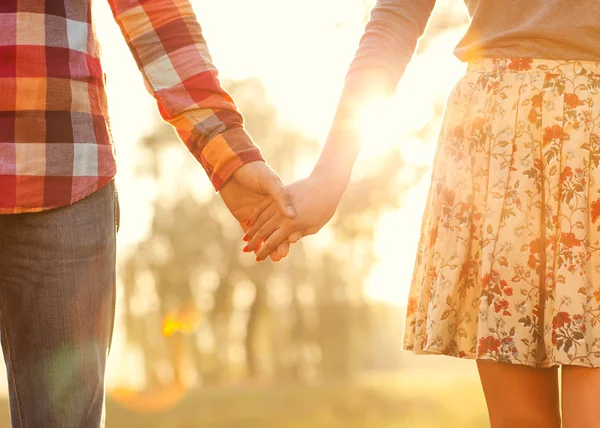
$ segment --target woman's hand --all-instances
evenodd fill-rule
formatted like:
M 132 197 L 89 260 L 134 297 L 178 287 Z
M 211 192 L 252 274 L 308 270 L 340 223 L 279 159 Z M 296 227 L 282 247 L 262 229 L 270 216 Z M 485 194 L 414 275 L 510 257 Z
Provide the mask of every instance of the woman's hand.
M 243 239 L 249 243 L 244 249 L 245 253 L 257 250 L 257 261 L 262 261 L 270 254 L 276 250 L 289 250 L 289 244 L 297 242 L 301 237 L 317 233 L 333 216 L 347 186 L 349 176 L 334 177 L 332 174 L 314 173 L 309 177 L 286 186 L 292 200 L 296 213 L 295 219 L 287 218 L 283 215 L 275 202 L 267 200 L 258 205 L 249 220 L 249 228 Z
M 312 174 L 307 178 L 286 186 L 292 200 L 296 213 L 295 219 L 287 218 L 271 199 L 258 204 L 249 221 L 249 228 L 243 239 L 248 242 L 244 252 L 257 252 L 257 261 L 261 261 L 274 251 L 278 250 L 271 256 L 275 260 L 282 258 L 289 252 L 290 243 L 294 243 L 304 236 L 316 233 L 332 218 L 349 181 L 353 165 L 359 153 L 361 144 L 360 131 L 358 126 L 360 114 L 366 106 L 375 100 L 382 98 L 393 91 L 389 70 L 380 68 L 366 68 L 355 72 L 347 78 L 325 146 Z
M 227 207 L 240 224 L 245 233 L 248 229 L 246 222 L 258 205 L 265 201 L 275 201 L 276 210 L 284 216 L 294 218 L 295 214 L 290 197 L 278 176 L 265 162 L 258 161 L 245 164 L 238 169 L 231 178 L 221 189 L 219 193 Z M 279 261 L 287 256 L 289 252 L 289 242 L 283 242 L 271 255 L 272 261 Z

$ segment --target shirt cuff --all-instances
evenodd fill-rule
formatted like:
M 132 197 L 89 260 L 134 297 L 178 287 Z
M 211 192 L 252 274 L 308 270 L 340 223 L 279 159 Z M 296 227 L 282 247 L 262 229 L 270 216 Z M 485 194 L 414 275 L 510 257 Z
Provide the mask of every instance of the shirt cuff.
M 261 151 L 254 143 L 245 129 L 240 127 L 228 130 L 219 134 L 207 143 L 202 152 L 201 159 L 201 163 L 209 177 L 217 193 L 223 186 L 240 167 L 247 163 L 258 161 L 264 161 Z

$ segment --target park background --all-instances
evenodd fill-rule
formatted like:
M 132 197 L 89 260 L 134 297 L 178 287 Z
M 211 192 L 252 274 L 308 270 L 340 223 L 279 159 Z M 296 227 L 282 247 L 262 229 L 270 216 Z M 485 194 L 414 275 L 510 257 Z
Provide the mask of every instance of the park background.
M 364 148 L 352 182 L 335 218 L 319 235 L 304 239 L 284 262 L 256 264 L 251 256 L 242 253 L 241 232 L 199 167 L 169 127 L 161 121 L 105 0 L 95 0 L 96 29 L 102 45 L 112 127 L 119 163 L 118 184 L 122 213 L 119 237 L 118 316 L 109 365 L 108 428 L 370 428 L 487 427 L 486 413 L 473 362 L 433 356 L 416 357 L 401 350 L 405 308 L 436 140 L 446 98 L 465 68 L 451 53 L 468 25 L 464 4 L 457 0 L 438 0 L 429 28 L 393 99 L 365 111 L 362 121 Z M 305 0 L 301 2 L 274 0 L 191 0 L 221 78 L 245 116 L 248 129 L 269 162 L 286 182 L 306 176 L 317 158 L 331 122 L 349 63 L 352 59 L 375 0 Z M 9 427 L 8 409 L 0 406 L 0 427 Z

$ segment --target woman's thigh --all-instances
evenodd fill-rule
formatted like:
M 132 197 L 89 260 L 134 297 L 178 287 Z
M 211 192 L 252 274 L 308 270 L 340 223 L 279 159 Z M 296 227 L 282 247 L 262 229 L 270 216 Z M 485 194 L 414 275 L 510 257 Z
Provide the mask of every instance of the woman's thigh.
M 479 360 L 477 364 L 487 404 L 492 428 L 560 428 L 560 412 L 558 378 L 557 368 L 541 369 L 524 366 Z
M 562 371 L 562 400 L 563 428 L 577 428 L 581 427 L 592 428 L 600 427 L 600 369 L 596 368 L 573 366 L 563 366 Z

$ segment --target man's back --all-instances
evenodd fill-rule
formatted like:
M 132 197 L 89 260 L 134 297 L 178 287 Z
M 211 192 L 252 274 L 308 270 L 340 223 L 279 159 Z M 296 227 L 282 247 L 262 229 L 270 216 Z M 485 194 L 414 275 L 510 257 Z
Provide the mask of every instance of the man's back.
M 100 50 L 93 28 L 90 0 L 0 0 L 0 214 L 42 211 L 71 204 L 91 194 L 109 182 L 115 175 L 116 165 L 109 127 L 104 75 L 100 63 Z M 240 165 L 262 159 L 260 152 L 243 128 L 242 118 L 231 98 L 221 87 L 199 25 L 188 0 L 107 0 L 143 76 L 147 89 L 156 99 L 163 118 L 173 125 L 188 148 L 203 166 L 217 191 Z
M 110 180 L 115 175 L 115 164 L 109 129 L 103 74 L 99 57 L 99 48 L 93 30 L 89 0 L 3 0 L 0 4 L 0 137 L 0 213 L 24 211 L 62 206 L 87 195 Z

